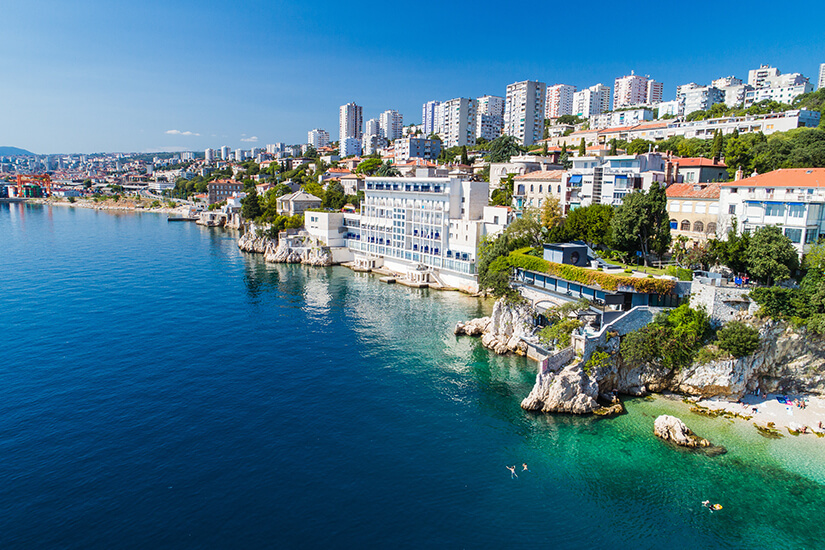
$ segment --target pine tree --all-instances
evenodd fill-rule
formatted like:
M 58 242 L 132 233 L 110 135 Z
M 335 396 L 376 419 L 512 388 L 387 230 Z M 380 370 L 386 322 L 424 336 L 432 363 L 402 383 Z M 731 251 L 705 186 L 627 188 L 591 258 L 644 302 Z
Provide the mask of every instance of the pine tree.
M 462 146 L 460 162 L 463 165 L 469 165 L 469 161 L 466 144 Z
M 253 220 L 261 215 L 263 212 L 258 199 L 257 189 L 253 186 L 249 191 L 246 197 L 241 200 L 241 212 L 244 219 L 249 220 Z
M 587 155 L 587 149 L 585 139 L 586 138 L 582 137 L 580 142 L 579 149 L 579 157 L 583 157 Z

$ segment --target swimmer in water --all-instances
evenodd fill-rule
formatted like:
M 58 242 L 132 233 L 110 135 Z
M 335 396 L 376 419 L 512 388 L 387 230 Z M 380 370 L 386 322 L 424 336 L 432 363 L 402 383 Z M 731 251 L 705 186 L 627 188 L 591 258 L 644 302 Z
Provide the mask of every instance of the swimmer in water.
M 528 467 L 526 463 L 523 463 L 523 470 L 521 471 L 526 471 L 530 472 L 529 471 Z
M 515 472 L 515 465 L 512 466 L 506 466 L 507 469 L 511 471 L 511 479 L 519 478 Z

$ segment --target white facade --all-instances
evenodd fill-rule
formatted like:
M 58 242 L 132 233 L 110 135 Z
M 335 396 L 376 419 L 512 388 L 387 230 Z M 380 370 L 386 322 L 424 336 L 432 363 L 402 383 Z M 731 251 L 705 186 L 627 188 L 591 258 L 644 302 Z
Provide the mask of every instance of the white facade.
M 339 138 L 341 142 L 346 138 L 354 138 L 358 140 L 362 137 L 362 126 L 363 122 L 362 113 L 362 107 L 352 102 L 342 105 L 339 109 Z
M 805 83 L 778 87 L 764 87 L 745 91 L 744 96 L 744 104 L 746 107 L 762 101 L 770 100 L 782 103 L 789 104 L 798 96 L 813 91 L 813 85 L 806 81 Z
M 360 218 L 356 223 L 345 224 L 344 237 L 348 248 L 354 252 L 357 264 L 360 259 L 379 258 L 387 269 L 406 274 L 409 278 L 422 275 L 467 290 L 477 290 L 475 271 L 478 244 L 484 233 L 484 209 L 487 204 L 488 186 L 487 182 L 470 182 L 457 177 L 442 177 L 384 178 L 367 178 Z
M 711 86 L 721 89 L 733 86 L 738 86 L 743 84 L 742 80 L 733 76 L 728 76 L 716 79 L 711 82 Z
M 395 164 L 400 164 L 405 163 L 411 159 L 416 158 L 428 160 L 435 160 L 439 156 L 441 149 L 441 142 L 437 140 L 420 137 L 415 137 L 410 136 L 395 140 L 394 145 Z
M 205 151 L 205 163 L 209 164 L 210 163 L 214 162 L 216 159 L 216 152 L 214 149 L 208 148 Z
M 383 135 L 379 119 L 370 119 L 365 122 L 364 128 L 364 135 L 373 135 L 378 136 Z
M 386 147 L 387 141 L 382 135 L 370 134 L 365 133 L 361 139 L 361 150 L 360 154 L 364 155 L 368 155 L 376 153 L 382 148 Z
M 586 118 L 590 116 L 606 112 L 610 110 L 610 88 L 601 84 L 597 84 L 581 91 L 574 93 L 574 101 L 573 114 Z
M 573 114 L 573 106 L 574 102 L 573 97 L 576 90 L 575 86 L 560 84 L 547 87 L 546 98 L 545 118 L 556 118 L 560 116 Z
M 684 115 L 684 103 L 678 99 L 665 102 L 660 102 L 657 106 L 658 111 L 656 115 L 660 118 L 667 115 L 675 117 Z
M 430 101 L 422 105 L 422 120 L 423 132 L 427 138 L 432 134 L 440 132 L 440 111 L 439 107 L 442 102 L 436 101 Z
M 630 75 L 622 77 L 616 79 L 614 85 L 614 94 L 613 109 L 645 104 L 652 105 L 662 102 L 662 94 L 663 88 L 662 84 L 653 80 L 649 76 L 635 75 L 632 71 Z
M 329 144 L 329 133 L 322 129 L 314 129 L 308 132 L 308 138 L 307 143 L 317 150 L 323 147 L 327 147 Z
M 825 233 L 825 188 L 821 187 L 821 182 L 825 180 L 825 169 L 814 169 L 783 169 L 727 183 L 721 185 L 719 204 L 719 222 L 720 234 L 725 234 L 732 225 L 733 218 L 737 218 L 739 231 L 752 231 L 767 225 L 779 226 L 801 255 Z
M 500 136 L 503 129 L 505 102 L 504 98 L 497 96 L 491 96 L 487 95 L 477 98 L 476 138 L 483 138 L 489 141 L 493 140 Z
M 637 190 L 648 190 L 653 182 L 659 182 L 664 185 L 666 162 L 665 157 L 659 153 L 647 153 L 639 155 L 627 155 L 596 157 L 572 157 L 573 167 L 567 171 L 566 182 L 562 189 L 564 194 L 563 204 L 571 208 L 596 204 L 620 205 L 624 196 Z
M 402 137 L 403 121 L 403 116 L 398 112 L 394 110 L 386 110 L 379 117 L 379 124 L 385 138 L 391 142 Z
M 713 104 L 725 102 L 725 93 L 717 88 L 710 86 L 706 87 L 697 87 L 684 91 L 679 98 L 684 103 L 684 113 L 689 114 L 695 111 L 704 111 L 709 109 Z
M 475 99 L 465 98 L 455 98 L 440 104 L 439 109 L 444 113 L 439 134 L 442 138 L 445 147 L 451 147 L 467 145 L 474 145 L 476 141 L 477 104 Z
M 360 156 L 362 151 L 361 145 L 361 141 L 359 138 L 350 137 L 346 138 L 342 138 L 339 143 L 339 154 L 341 158 L 347 157 L 353 155 Z
M 825 63 L 820 64 L 818 79 L 817 90 L 825 88 Z
M 521 145 L 528 146 L 543 138 L 545 102 L 546 84 L 542 82 L 530 81 L 523 81 L 508 85 L 506 93 L 503 134 L 514 136 Z
M 231 148 L 228 146 L 222 146 L 220 150 L 221 158 L 223 160 L 230 160 Z
M 609 112 L 591 116 L 590 119 L 590 129 L 596 129 L 637 125 L 643 122 L 652 120 L 655 118 L 653 109 L 649 108 L 640 108 L 628 110 Z
M 779 76 L 780 74 L 779 70 L 768 65 L 761 65 L 759 69 L 750 70 L 748 74 L 748 84 L 755 88 L 763 87 L 766 79 L 773 77 Z

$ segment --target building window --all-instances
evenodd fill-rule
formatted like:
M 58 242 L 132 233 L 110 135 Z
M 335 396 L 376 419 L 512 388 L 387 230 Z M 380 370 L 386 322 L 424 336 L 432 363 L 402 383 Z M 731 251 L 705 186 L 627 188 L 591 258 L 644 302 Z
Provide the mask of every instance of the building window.
M 696 232 L 701 232 L 704 230 L 704 226 L 703 222 L 699 221 L 694 222 L 693 231 Z
M 788 213 L 789 217 L 800 218 L 804 217 L 805 206 L 802 204 L 790 204 Z
M 709 222 L 707 225 L 706 229 L 707 233 L 711 234 L 715 234 L 716 232 L 716 223 L 714 222 Z
M 802 229 L 794 228 L 785 228 L 785 235 L 794 243 L 800 243 L 802 238 Z
M 815 229 L 808 229 L 806 233 L 806 241 L 805 239 L 806 244 L 812 244 L 817 242 L 818 238 L 818 231 Z
M 680 228 L 681 231 L 690 231 L 691 225 L 690 221 L 688 220 L 682 220 Z
M 768 203 L 765 207 L 765 217 L 780 217 L 784 215 L 784 205 L 776 203 Z
M 732 204 L 730 205 L 729 206 L 729 214 L 734 215 L 736 214 L 736 205 Z

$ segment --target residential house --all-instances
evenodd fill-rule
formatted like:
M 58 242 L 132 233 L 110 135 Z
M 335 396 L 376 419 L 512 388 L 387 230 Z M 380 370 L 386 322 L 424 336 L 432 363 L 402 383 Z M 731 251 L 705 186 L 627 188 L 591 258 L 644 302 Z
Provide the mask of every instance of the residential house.
M 676 183 L 666 188 L 667 202 L 667 207 L 670 217 L 671 233 L 673 237 L 680 236 L 685 236 L 693 242 L 698 243 L 717 236 L 719 209 L 720 183 Z
M 276 207 L 277 213 L 281 215 L 292 216 L 299 214 L 303 214 L 306 210 L 313 208 L 320 208 L 322 204 L 321 199 L 302 190 L 282 196 L 278 198 Z

